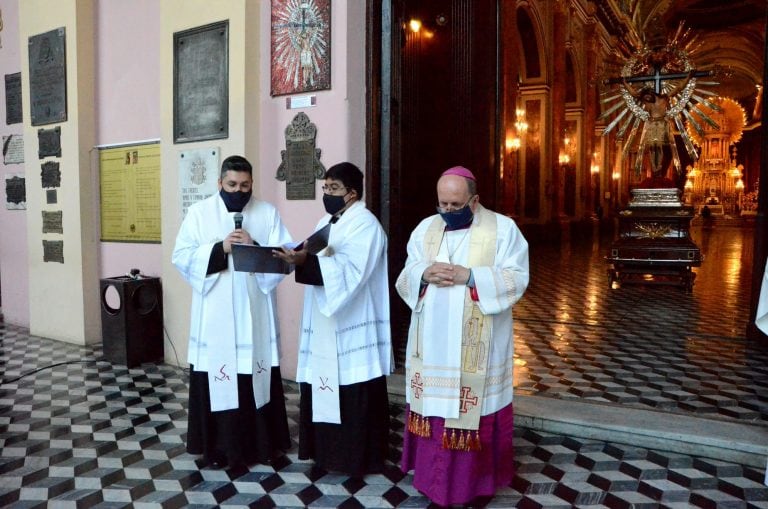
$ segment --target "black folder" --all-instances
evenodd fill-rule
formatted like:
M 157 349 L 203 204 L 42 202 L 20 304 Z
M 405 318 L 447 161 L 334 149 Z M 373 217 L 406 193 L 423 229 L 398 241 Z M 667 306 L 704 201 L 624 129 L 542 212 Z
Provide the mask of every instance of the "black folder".
M 238 271 L 260 273 L 279 273 L 286 274 L 290 273 L 290 265 L 272 254 L 274 250 L 281 250 L 277 247 L 243 244 L 232 244 L 232 252 L 234 268 Z M 305 249 L 312 254 L 316 254 L 327 246 L 331 225 L 329 224 L 313 234 L 295 249 Z
M 279 250 L 278 247 L 261 246 L 245 244 L 236 244 L 232 243 L 232 248 L 233 264 L 236 271 L 259 273 L 278 273 L 287 274 L 291 271 L 289 264 L 278 258 L 273 255 L 273 250 Z
M 328 242 L 331 224 L 329 223 L 306 239 L 301 247 L 312 254 L 317 254 L 327 246 Z

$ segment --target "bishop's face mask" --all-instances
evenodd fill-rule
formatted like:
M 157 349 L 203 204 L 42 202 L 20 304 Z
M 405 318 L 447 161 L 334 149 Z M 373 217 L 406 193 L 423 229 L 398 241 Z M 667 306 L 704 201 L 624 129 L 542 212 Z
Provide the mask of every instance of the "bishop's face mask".
M 328 214 L 333 215 L 337 213 L 343 209 L 346 205 L 344 198 L 347 195 L 337 196 L 338 195 L 323 194 L 323 202 L 325 209 Z
M 229 212 L 241 212 L 250 199 L 252 194 L 252 191 L 241 191 L 227 192 L 222 188 L 220 191 L 220 195 L 226 206 Z
M 473 198 L 471 196 L 467 203 L 462 207 L 456 210 L 446 211 L 442 207 L 437 207 L 437 211 L 445 222 L 448 230 L 455 230 L 469 225 L 473 219 L 473 213 L 469 204 Z

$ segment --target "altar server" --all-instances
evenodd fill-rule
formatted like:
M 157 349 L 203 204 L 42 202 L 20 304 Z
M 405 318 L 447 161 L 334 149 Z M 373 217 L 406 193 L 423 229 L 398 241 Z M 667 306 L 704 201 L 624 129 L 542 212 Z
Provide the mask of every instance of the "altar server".
M 293 250 L 285 249 L 276 254 L 296 267 L 296 282 L 306 284 L 300 338 L 297 378 L 300 383 L 299 459 L 312 459 L 322 468 L 356 477 L 383 470 L 388 451 L 389 413 L 386 379 L 393 365 L 390 333 L 387 264 L 387 239 L 379 222 L 361 200 L 363 196 L 363 174 L 355 165 L 344 161 L 326 171 L 323 200 L 326 213 L 317 224 L 316 231 L 331 223 L 328 246 L 315 256 L 305 249 Z
M 437 182 L 438 213 L 423 220 L 412 233 L 408 243 L 406 264 L 397 280 L 396 289 L 412 311 L 406 358 L 406 398 L 408 403 L 401 469 L 405 472 L 414 471 L 414 486 L 436 503 L 442 505 L 482 503 L 478 498 L 492 496 L 498 488 L 509 485 L 514 474 L 513 443 L 513 329 L 512 308 L 522 296 L 529 282 L 528 244 L 512 219 L 484 208 L 479 202 L 475 177 L 466 167 L 455 167 L 445 171 Z
M 192 288 L 192 298 L 188 358 L 190 369 L 187 451 L 192 454 L 202 454 L 207 465 L 214 468 L 224 467 L 241 468 L 257 462 L 265 462 L 291 447 L 279 364 L 278 343 L 274 290 L 284 274 L 263 274 L 234 271 L 231 253 L 233 243 L 281 245 L 292 241 L 275 207 L 252 196 L 252 166 L 242 156 L 230 156 L 222 163 L 217 193 L 191 206 L 178 233 L 171 261 Z

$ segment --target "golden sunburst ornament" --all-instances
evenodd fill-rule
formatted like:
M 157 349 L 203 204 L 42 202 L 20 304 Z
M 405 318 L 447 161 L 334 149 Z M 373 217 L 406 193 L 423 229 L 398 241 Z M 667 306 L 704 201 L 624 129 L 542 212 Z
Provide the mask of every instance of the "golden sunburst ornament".
M 710 102 L 717 107 L 717 111 L 704 105 L 700 105 L 694 115 L 698 115 L 703 114 L 715 121 L 718 127 L 716 128 L 709 124 L 705 125 L 699 124 L 700 130 L 697 130 L 692 122 L 688 121 L 686 124 L 686 132 L 696 146 L 701 147 L 704 143 L 706 133 L 718 133 L 728 135 L 728 146 L 737 143 L 741 138 L 743 133 L 743 129 L 746 124 L 746 114 L 742 106 L 736 101 L 727 97 L 716 97 Z
M 717 129 L 718 125 L 711 117 L 710 111 L 720 111 L 720 107 L 712 100 L 717 95 L 705 88 L 719 83 L 712 81 L 702 81 L 704 77 L 711 76 L 711 72 L 698 69 L 694 66 L 692 56 L 699 46 L 695 35 L 681 23 L 671 39 L 665 39 L 664 44 L 646 45 L 636 49 L 626 59 L 617 78 L 608 79 L 603 83 L 619 85 L 619 89 L 610 89 L 602 94 L 601 103 L 605 109 L 599 119 L 606 119 L 616 115 L 603 131 L 604 136 L 618 127 L 617 137 L 625 140 L 623 156 L 637 143 L 637 156 L 634 166 L 637 172 L 641 171 L 644 153 L 660 153 L 662 148 L 670 150 L 674 166 L 679 173 L 681 165 L 673 135 L 675 127 L 681 135 L 687 152 L 692 159 L 698 159 L 698 153 L 684 125 L 685 120 L 698 132 L 703 133 L 702 123 Z M 660 170 L 661 160 L 651 161 L 653 171 Z

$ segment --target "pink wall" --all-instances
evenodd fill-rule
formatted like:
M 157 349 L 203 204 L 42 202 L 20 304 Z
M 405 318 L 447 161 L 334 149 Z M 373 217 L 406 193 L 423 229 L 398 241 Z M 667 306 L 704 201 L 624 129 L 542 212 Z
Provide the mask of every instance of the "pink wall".
M 0 285 L 2 292 L 2 311 L 6 322 L 29 327 L 29 302 L 27 232 L 27 210 L 6 210 L 5 178 L 7 174 L 27 173 L 27 178 L 35 178 L 39 173 L 25 171 L 26 164 L 5 165 L 0 159 L 0 184 L 2 200 L 0 207 Z M 23 123 L 6 125 L 5 84 L 4 75 L 19 72 L 21 68 L 18 25 L 18 0 L 0 0 L 3 22 L 3 29 L 0 33 L 2 44 L 0 63 L 0 88 L 3 92 L 0 96 L 0 135 L 5 136 L 12 134 L 19 135 L 23 133 Z M 28 106 L 23 104 L 24 116 L 28 115 Z M 33 160 L 29 165 L 31 169 L 37 165 Z
M 311 234 L 317 222 L 325 212 L 322 202 L 321 180 L 316 181 L 316 200 L 287 200 L 285 182 L 277 181 L 274 175 L 281 162 L 280 151 L 285 149 L 285 129 L 299 112 L 304 112 L 317 127 L 316 146 L 322 150 L 321 161 L 326 168 L 342 161 L 350 161 L 365 170 L 365 76 L 364 72 L 365 24 L 365 2 L 357 0 L 335 0 L 332 7 L 331 89 L 301 95 L 316 95 L 317 106 L 301 109 L 286 109 L 286 97 L 270 97 L 270 2 L 260 3 L 261 13 L 260 103 L 259 163 L 260 173 L 258 179 L 260 198 L 276 205 L 284 222 L 295 239 L 302 239 Z M 302 313 L 304 286 L 295 283 L 293 275 L 289 275 L 278 287 L 277 295 L 281 341 L 281 369 L 284 377 L 295 379 L 298 350 L 298 335 Z
M 100 1 L 96 2 L 96 91 L 97 145 L 121 144 L 160 138 L 160 106 L 159 102 L 160 70 L 160 5 L 156 0 L 131 0 L 130 2 Z M 124 274 L 132 268 L 139 268 L 146 275 L 161 276 L 162 254 L 160 244 L 101 243 L 100 277 L 110 277 Z

